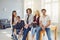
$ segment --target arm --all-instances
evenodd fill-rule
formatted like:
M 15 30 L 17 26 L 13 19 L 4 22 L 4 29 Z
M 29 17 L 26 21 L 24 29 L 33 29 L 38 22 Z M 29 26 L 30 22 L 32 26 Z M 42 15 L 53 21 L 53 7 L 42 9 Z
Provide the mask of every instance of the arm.
M 48 21 L 45 27 L 46 29 L 49 25 L 50 27 L 51 21 L 52 20 L 48 20 Z
M 29 26 L 33 23 L 34 17 L 35 16 L 31 15 L 30 16 L 29 25 L 28 23 Z
M 40 17 L 40 19 L 39 24 L 42 29 L 45 30 L 44 27 L 44 25 L 42 23 L 42 17 Z
M 39 22 L 41 29 L 43 26 L 42 21 Z
M 44 30 L 46 30 L 44 28 L 44 24 L 43 26 L 42 21 L 39 22 L 41 28 Z

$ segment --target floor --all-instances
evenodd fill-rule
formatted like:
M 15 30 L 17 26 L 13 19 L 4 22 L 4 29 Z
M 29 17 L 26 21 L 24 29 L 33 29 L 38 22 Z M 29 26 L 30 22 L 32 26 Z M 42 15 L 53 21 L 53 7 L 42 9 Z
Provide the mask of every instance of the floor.
M 7 39 L 11 40 L 11 28 L 7 28 L 9 29 L 0 29 L 0 40 L 9 40 Z
M 0 29 L 0 40 L 9 40 L 7 39 L 12 40 L 11 37 L 11 28 L 6 28 L 8 29 Z M 57 38 L 57 40 L 60 40 L 60 33 L 58 33 Z M 52 31 L 51 39 L 52 37 L 52 40 L 54 40 L 54 36 Z M 43 39 L 44 40 L 46 39 L 47 40 L 47 36 L 44 36 Z M 30 40 L 31 40 L 31 39 L 30 38 Z

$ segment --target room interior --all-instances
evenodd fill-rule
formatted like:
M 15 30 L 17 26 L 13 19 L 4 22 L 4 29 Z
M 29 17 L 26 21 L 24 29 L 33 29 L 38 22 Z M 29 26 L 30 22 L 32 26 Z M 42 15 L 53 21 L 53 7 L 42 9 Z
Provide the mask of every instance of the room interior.
M 34 15 L 34 13 L 36 10 L 39 10 L 41 14 L 41 9 L 45 8 L 47 10 L 47 15 L 49 15 L 51 17 L 52 24 L 51 24 L 51 30 L 52 30 L 54 36 L 53 37 L 52 40 L 59 40 L 60 39 L 59 37 L 60 37 L 60 31 L 59 30 L 60 30 L 60 0 L 0 0 L 0 19 L 6 20 L 5 19 L 11 20 L 12 12 L 13 10 L 16 10 L 17 11 L 17 15 L 19 15 L 21 17 L 21 19 L 24 19 L 24 16 L 26 14 L 26 10 L 27 8 L 31 8 L 33 12 L 32 13 Z M 5 30 L 0 30 L 0 31 L 3 31 L 3 33 L 6 33 L 6 31 L 5 30 L 8 30 L 8 29 L 5 29 Z M 9 33 L 11 34 L 10 32 L 11 32 L 11 29 L 9 29 L 9 31 L 10 31 Z M 1 38 L 1 40 L 3 40 L 3 38 L 2 37 L 0 37 Z M 11 36 L 8 33 L 9 37 Z M 4 32 L 5 31 L 5 32 Z M 2 35 L 1 35 L 2 36 Z M 11 40 L 11 39 L 10 39 Z M 43 39 L 44 40 L 44 39 Z

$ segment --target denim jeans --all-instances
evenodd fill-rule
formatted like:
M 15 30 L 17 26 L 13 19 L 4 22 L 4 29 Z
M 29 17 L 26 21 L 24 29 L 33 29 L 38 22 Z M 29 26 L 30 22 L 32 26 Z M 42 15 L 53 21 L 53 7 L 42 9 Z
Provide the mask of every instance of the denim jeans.
M 13 32 L 13 40 L 18 40 L 17 35 L 16 36 Z
M 16 34 L 17 34 L 16 36 L 13 32 L 13 40 L 18 40 L 17 35 L 19 35 L 20 29 L 16 29 Z
M 40 32 L 40 28 L 41 30 L 40 26 L 38 26 L 34 28 L 32 26 L 31 31 L 33 36 L 36 32 L 36 40 L 39 40 Z
M 27 29 L 24 28 L 23 31 L 23 36 L 22 40 L 26 40 L 26 39 L 28 32 L 32 29 L 30 27 Z
M 13 24 L 12 29 L 12 35 L 11 35 L 13 38 L 14 30 L 15 24 L 14 26 Z
M 51 40 L 51 35 L 50 28 L 46 28 L 45 30 L 47 34 L 48 40 Z
M 36 40 L 39 40 L 40 34 L 40 29 L 42 28 L 38 27 L 37 26 L 36 33 Z

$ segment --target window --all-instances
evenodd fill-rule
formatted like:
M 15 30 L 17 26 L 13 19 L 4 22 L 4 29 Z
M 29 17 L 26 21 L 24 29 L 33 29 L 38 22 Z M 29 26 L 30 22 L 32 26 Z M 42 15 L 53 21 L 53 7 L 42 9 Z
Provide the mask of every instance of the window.
M 45 0 L 45 2 L 51 2 L 51 0 Z
M 58 12 L 59 8 L 58 6 L 59 4 L 59 0 L 44 0 L 46 1 L 42 0 L 41 3 L 41 9 L 44 8 L 47 10 L 47 15 L 49 15 L 51 17 L 52 23 L 58 23 L 58 14 L 59 10 Z M 43 4 L 43 2 L 44 2 L 44 3 Z

